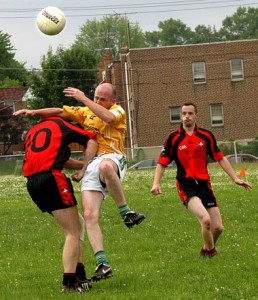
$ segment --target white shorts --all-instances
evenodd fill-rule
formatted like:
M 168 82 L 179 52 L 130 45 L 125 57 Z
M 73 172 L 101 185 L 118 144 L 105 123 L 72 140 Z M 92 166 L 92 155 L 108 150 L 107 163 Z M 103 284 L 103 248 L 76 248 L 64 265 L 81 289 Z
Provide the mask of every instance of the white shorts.
M 115 162 L 118 167 L 118 175 L 120 179 L 120 181 L 122 181 L 125 175 L 127 168 L 127 162 L 124 156 L 117 154 L 113 153 L 115 154 L 107 154 L 96 157 L 88 166 L 86 171 L 82 180 L 81 189 L 81 191 L 88 191 L 86 190 L 98 191 L 102 192 L 105 199 L 108 195 L 108 192 L 106 186 L 101 182 L 100 177 L 99 169 L 99 165 L 103 160 L 108 158 Z

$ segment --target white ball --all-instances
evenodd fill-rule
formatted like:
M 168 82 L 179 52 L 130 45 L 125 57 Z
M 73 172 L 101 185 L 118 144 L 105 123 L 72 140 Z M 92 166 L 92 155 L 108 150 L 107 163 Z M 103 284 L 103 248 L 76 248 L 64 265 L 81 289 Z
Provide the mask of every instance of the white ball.
M 37 25 L 40 31 L 45 34 L 48 35 L 56 35 L 61 32 L 64 28 L 66 23 L 66 19 L 64 14 L 63 11 L 56 7 L 46 7 L 38 14 L 37 21 Z

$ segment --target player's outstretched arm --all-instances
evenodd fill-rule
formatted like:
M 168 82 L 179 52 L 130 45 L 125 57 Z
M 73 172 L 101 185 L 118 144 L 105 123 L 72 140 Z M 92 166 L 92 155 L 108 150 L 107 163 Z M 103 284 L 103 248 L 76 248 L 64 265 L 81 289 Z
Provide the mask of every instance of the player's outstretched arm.
M 32 110 L 26 109 L 23 109 L 19 110 L 13 113 L 13 116 L 25 115 L 27 117 L 32 117 L 33 115 Z
M 222 168 L 231 178 L 236 184 L 242 186 L 246 189 L 248 190 L 252 189 L 252 185 L 247 182 L 238 178 L 233 169 L 230 163 L 227 159 L 228 158 L 223 157 L 219 162 L 219 163 Z
M 45 117 L 58 116 L 63 117 L 63 109 L 61 108 L 45 108 L 43 109 L 39 109 L 33 110 L 25 109 L 19 110 L 13 113 L 14 116 L 24 115 L 27 117 L 36 117 L 34 116 L 41 117 Z

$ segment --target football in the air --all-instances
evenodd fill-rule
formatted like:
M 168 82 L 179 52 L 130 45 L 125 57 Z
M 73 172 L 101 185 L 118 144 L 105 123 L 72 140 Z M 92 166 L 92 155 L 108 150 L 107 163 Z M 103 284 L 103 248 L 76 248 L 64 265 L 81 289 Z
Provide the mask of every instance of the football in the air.
M 40 31 L 45 34 L 50 36 L 59 34 L 64 28 L 66 23 L 66 19 L 64 14 L 63 11 L 56 7 L 51 7 L 49 6 L 40 11 L 37 18 L 37 25 Z

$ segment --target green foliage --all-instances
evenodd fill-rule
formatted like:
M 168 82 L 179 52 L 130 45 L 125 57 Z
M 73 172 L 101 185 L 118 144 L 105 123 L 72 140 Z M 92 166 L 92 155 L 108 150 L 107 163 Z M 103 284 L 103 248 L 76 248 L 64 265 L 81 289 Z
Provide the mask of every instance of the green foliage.
M 144 39 L 144 35 L 138 23 L 134 24 L 129 24 L 129 19 L 125 16 L 119 16 L 117 15 L 113 16 L 109 16 L 105 16 L 100 20 L 95 19 L 91 20 L 87 20 L 85 24 L 81 27 L 80 32 L 77 36 L 75 41 L 75 45 L 83 46 L 89 49 L 94 52 L 101 57 L 102 57 L 105 50 L 109 50 L 112 55 L 113 59 L 119 59 L 119 51 L 123 44 L 125 44 L 130 48 L 140 48 L 146 46 Z
M 229 155 L 235 153 L 234 144 L 232 143 L 223 143 L 219 145 L 220 150 L 221 150 L 224 155 Z
M 21 84 L 18 80 L 14 79 L 10 79 L 8 76 L 6 77 L 1 81 L 0 82 L 0 88 L 18 87 L 22 86 L 21 85 Z
M 15 50 L 12 45 L 10 39 L 10 35 L 0 30 L 0 83 L 0 87 L 4 88 L 9 87 L 26 86 L 28 79 L 28 72 L 25 70 L 24 63 L 21 63 L 14 59 L 15 54 Z
M 162 45 L 160 36 L 160 32 L 158 31 L 148 32 L 148 31 L 144 33 L 145 37 L 145 39 L 147 46 L 152 47 L 158 47 Z
M 207 43 L 231 40 L 254 39 L 258 39 L 258 8 L 248 7 L 239 7 L 233 15 L 225 18 L 222 23 L 223 25 L 219 31 L 213 26 L 198 25 L 194 31 L 181 21 L 170 18 L 158 24 L 159 31 L 145 32 L 145 40 L 147 45 L 151 47 L 188 44 Z
M 210 170 L 213 188 L 219 202 L 225 229 L 217 245 L 219 253 L 213 259 L 199 258 L 199 251 L 202 245 L 199 223 L 181 204 L 175 188 L 175 169 L 166 170 L 162 183 L 163 193 L 155 198 L 150 192 L 155 170 L 131 171 L 127 173 L 123 185 L 130 207 L 146 215 L 146 220 L 141 224 L 129 230 L 124 226 L 112 198 L 107 198 L 103 204 L 100 220 L 104 235 L 105 248 L 114 273 L 114 278 L 94 283 L 92 291 L 85 295 L 70 294 L 66 295 L 61 294 L 62 268 L 61 260 L 63 243 L 63 236 L 58 225 L 50 215 L 41 213 L 30 198 L 25 188 L 26 180 L 22 177 L 0 177 L 1 196 L 0 194 L 2 228 L 0 245 L 1 299 L 5 300 L 32 299 L 75 299 L 82 298 L 103 300 L 164 299 L 191 299 L 195 300 L 212 299 L 257 299 L 258 282 L 255 275 L 257 271 L 257 200 L 258 194 L 257 183 L 257 166 L 245 166 L 249 182 L 253 183 L 253 190 L 248 192 L 241 187 L 234 185 L 227 175 L 218 166 L 213 166 Z M 93 272 L 95 267 L 95 260 L 87 240 L 85 239 L 84 260 L 89 278 Z M 79 203 L 81 185 L 73 183 Z M 237 165 L 234 169 L 238 174 L 243 166 Z
M 236 12 L 231 16 L 226 17 L 222 23 L 223 25 L 219 33 L 223 40 L 235 40 L 254 39 L 258 39 L 258 8 L 250 7 L 239 7 Z
M 191 28 L 186 26 L 183 22 L 179 20 L 175 20 L 171 18 L 163 22 L 159 22 L 158 26 L 161 30 L 160 37 L 161 35 L 162 44 L 163 46 L 174 45 L 178 45 L 187 44 L 191 39 L 193 34 Z
M 28 103 L 30 108 L 61 107 L 64 105 L 79 105 L 76 101 L 71 98 L 66 98 L 63 94 L 64 87 L 73 86 L 84 91 L 88 97 L 92 98 L 96 76 L 96 64 L 97 64 L 95 55 L 85 47 L 79 47 L 75 45 L 66 50 L 61 47 L 60 46 L 54 54 L 51 49 L 48 51 L 47 55 L 43 57 L 41 64 L 42 68 L 42 72 L 40 73 L 36 70 L 33 71 L 31 79 L 31 84 L 32 94 L 37 98 L 32 100 Z
M 214 25 L 213 29 L 211 26 L 199 25 L 195 28 L 195 31 L 192 38 L 192 42 L 193 44 L 204 43 L 209 43 L 216 42 L 220 41 L 219 33 L 217 31 Z
M 247 143 L 249 144 L 245 145 L 242 145 L 240 144 L 237 146 L 239 153 L 246 153 L 254 155 L 258 157 L 258 141 L 256 140 L 252 141 Z
M 252 154 L 253 155 L 258 156 L 258 141 L 256 140 L 252 140 L 254 141 L 251 141 L 246 144 L 242 144 L 238 143 L 236 144 L 237 152 L 238 153 Z M 235 152 L 234 143 L 223 143 L 219 145 L 220 150 L 222 151 L 224 155 L 228 155 L 236 153 Z

